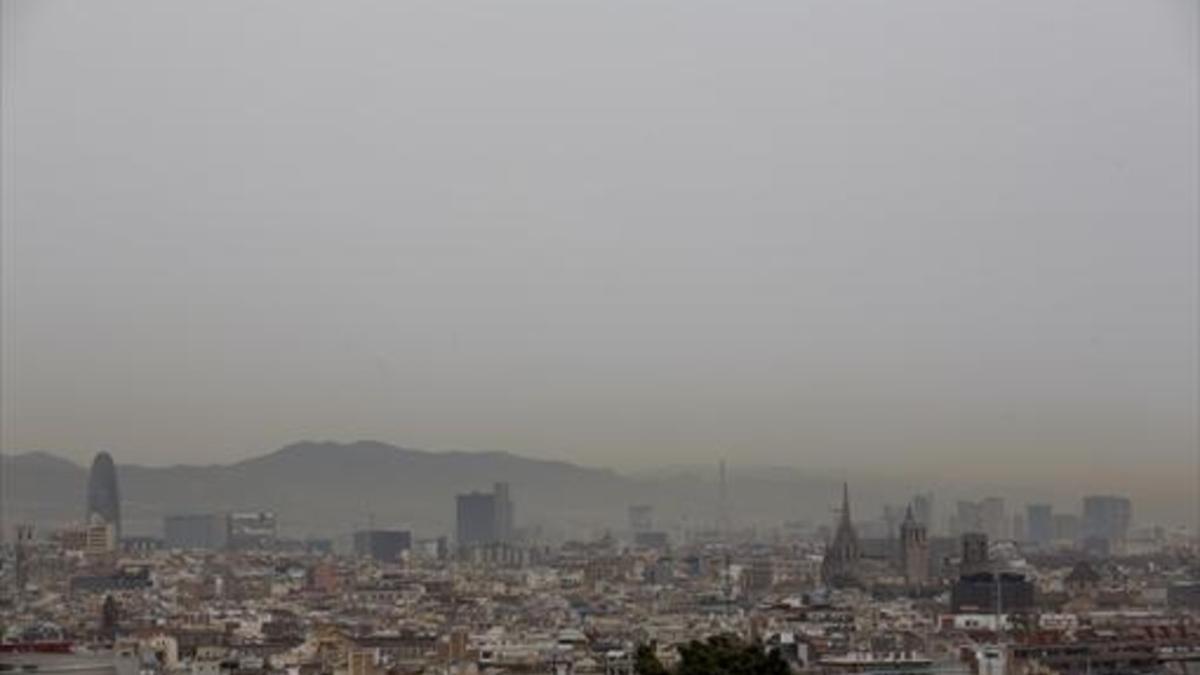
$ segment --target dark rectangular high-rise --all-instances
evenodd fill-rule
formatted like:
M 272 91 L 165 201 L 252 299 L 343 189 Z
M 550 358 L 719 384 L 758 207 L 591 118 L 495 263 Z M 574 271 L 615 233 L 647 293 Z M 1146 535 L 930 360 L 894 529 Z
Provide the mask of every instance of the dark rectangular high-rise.
M 983 572 L 961 577 L 951 588 L 951 611 L 955 613 L 1023 613 L 1030 611 L 1034 607 L 1036 590 L 1033 583 L 1020 574 Z
M 164 547 L 171 549 L 184 549 L 217 550 L 225 547 L 228 533 L 226 519 L 222 516 L 215 514 L 184 514 L 164 517 Z
M 1121 496 L 1098 495 L 1084 497 L 1082 526 L 1084 540 L 1095 539 L 1106 541 L 1110 551 L 1118 552 L 1123 548 L 1132 518 L 1132 507 L 1129 499 Z
M 514 508 L 507 483 L 495 483 L 493 493 L 473 492 L 457 496 L 456 509 L 456 538 L 459 546 L 468 546 L 476 544 L 505 543 L 512 540 L 514 531 L 513 518 Z
M 500 542 L 511 542 L 514 534 L 514 507 L 511 498 L 508 483 L 499 482 L 494 484 L 493 492 L 495 506 L 496 528 L 496 540 Z
M 1026 508 L 1026 525 L 1027 539 L 1035 545 L 1044 546 L 1055 539 L 1053 508 L 1048 504 L 1029 504 Z
M 473 492 L 456 496 L 456 542 L 460 546 L 489 543 L 496 541 L 495 495 L 491 493 Z
M 390 530 L 372 529 L 355 532 L 354 537 L 354 546 L 356 555 L 363 557 L 369 557 L 381 562 L 395 562 L 399 560 L 403 553 L 411 548 L 412 539 L 410 531 L 404 530 Z

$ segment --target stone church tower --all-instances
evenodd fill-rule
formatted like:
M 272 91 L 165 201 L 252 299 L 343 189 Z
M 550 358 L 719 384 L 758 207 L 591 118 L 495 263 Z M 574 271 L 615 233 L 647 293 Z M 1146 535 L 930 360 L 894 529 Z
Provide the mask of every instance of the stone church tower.
M 844 484 L 842 508 L 838 526 L 832 542 L 828 547 L 822 563 L 821 572 L 822 581 L 825 585 L 837 588 L 857 585 L 859 581 L 858 576 L 858 566 L 861 554 L 857 533 L 851 520 L 848 484 Z
M 925 526 L 914 519 L 911 504 L 907 510 L 905 519 L 900 527 L 900 557 L 907 585 L 911 587 L 918 587 L 926 585 L 929 580 L 930 563 L 928 538 Z

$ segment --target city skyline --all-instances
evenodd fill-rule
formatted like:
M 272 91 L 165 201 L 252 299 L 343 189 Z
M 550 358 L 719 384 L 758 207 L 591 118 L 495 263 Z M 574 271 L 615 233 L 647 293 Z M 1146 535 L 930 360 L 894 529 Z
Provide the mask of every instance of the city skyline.
M 240 10 L 201 4 L 175 15 L 150 2 L 125 2 L 126 12 L 61 2 L 3 3 L 2 347 L 0 449 L 113 452 L 135 463 L 230 462 L 305 438 L 376 438 L 418 447 L 490 449 L 630 470 L 736 454 L 746 463 L 866 469 L 882 461 L 956 480 L 969 470 L 1007 480 L 1126 481 L 1132 491 L 1191 495 L 1197 473 L 1197 156 L 1194 2 L 1107 4 L 1075 0 L 1031 10 L 1009 3 L 930 2 L 936 23 L 893 3 L 779 3 L 735 13 L 707 4 L 644 6 L 588 2 L 568 13 L 521 1 L 501 15 L 460 6 L 374 5 L 343 13 L 306 0 Z M 1068 50 L 1056 25 L 1073 26 Z M 1116 38 L 1141 48 L 1113 51 Z
M 1200 2 L 1196 0 L 170 0 L 0 0 L 0 675 L 1200 675 Z
M 914 494 L 896 536 L 859 538 L 852 523 L 851 486 L 842 484 L 840 508 L 817 530 L 760 531 L 719 526 L 680 534 L 656 530 L 644 505 L 631 505 L 631 529 L 550 542 L 519 526 L 506 541 L 499 536 L 513 510 L 508 485 L 499 482 L 492 493 L 458 494 L 462 498 L 490 498 L 468 514 L 481 517 L 474 541 L 453 542 L 403 529 L 353 529 L 352 537 L 296 539 L 277 531 L 275 513 L 233 512 L 224 515 L 229 540 L 217 544 L 199 514 L 165 519 L 166 536 L 111 537 L 111 527 L 69 525 L 42 533 L 22 524 L 19 539 L 0 548 L 0 604 L 8 630 L 0 661 L 35 664 L 46 673 L 69 657 L 73 672 L 119 675 L 135 663 L 141 675 L 183 675 L 201 670 L 257 671 L 257 675 L 283 675 L 301 665 L 321 675 L 391 675 L 434 668 L 469 674 L 479 666 L 516 665 L 526 672 L 651 675 L 645 650 L 662 664 L 653 673 L 850 675 L 869 671 L 986 675 L 997 661 L 1070 675 L 1098 672 L 1173 673 L 1200 660 L 1200 634 L 1193 619 L 1200 608 L 1194 540 L 1162 532 L 1123 539 L 1130 503 L 1097 495 L 1084 501 L 1094 531 L 1108 529 L 1105 542 L 996 540 L 981 532 L 931 537 L 915 515 L 936 498 L 928 492 Z M 738 645 L 737 669 L 718 668 L 696 650 Z M 980 512 L 1005 511 L 997 497 L 978 501 Z M 331 626 L 330 618 L 352 618 L 352 631 Z M 322 650 L 293 649 L 319 639 Z
M 1123 546 L 1136 526 L 1159 528 L 1160 524 L 1138 522 L 1133 516 L 1132 500 L 1121 494 L 1083 494 L 1079 512 L 1053 512 L 1053 505 L 1035 501 L 1009 509 L 1004 497 L 990 496 L 977 501 L 957 500 L 954 512 L 946 514 L 944 528 L 924 522 L 936 520 L 934 491 L 915 493 L 901 505 L 884 504 L 881 519 L 861 518 L 852 520 L 849 484 L 842 482 L 842 503 L 836 511 L 837 526 L 831 546 L 848 565 L 858 559 L 858 525 L 884 526 L 874 536 L 922 545 L 929 531 L 953 537 L 982 536 L 993 541 L 1008 540 L 1044 547 L 1054 541 L 1072 540 L 1075 545 L 1087 545 L 1089 538 L 1103 539 L 1110 545 Z M 175 511 L 162 517 L 164 541 L 176 541 L 201 548 L 243 547 L 246 540 L 257 546 L 278 536 L 277 512 L 228 508 L 222 513 L 183 513 Z M 494 482 L 491 493 L 474 490 L 455 494 L 454 542 L 459 546 L 509 544 L 519 539 L 509 482 Z M 88 473 L 85 514 L 81 526 L 104 525 L 112 528 L 113 541 L 121 541 L 121 493 L 113 459 L 108 452 L 96 453 Z M 379 545 L 388 550 L 411 547 L 411 529 L 377 528 L 375 513 L 369 513 L 365 527 L 354 530 L 354 549 L 361 552 Z M 731 536 L 735 528 L 729 502 L 727 464 L 722 458 L 718 464 L 716 511 L 711 523 L 695 522 L 701 531 L 707 529 L 720 536 Z M 627 512 L 630 532 L 636 534 L 654 531 L 654 505 L 632 504 Z M 1074 531 L 1064 537 L 1051 522 L 1054 516 L 1074 518 Z M 1029 515 L 1030 529 L 1010 527 L 1024 520 L 1023 511 Z M 373 536 L 383 537 L 379 542 L 370 541 Z M 402 534 L 405 544 L 395 538 Z
M 1200 519 L 1200 489 L 1189 483 L 1188 476 L 1179 476 L 1180 490 L 1172 491 L 1169 486 L 1156 485 L 1151 488 L 1136 488 L 1140 481 L 1130 479 L 1131 471 L 1100 472 L 1093 470 L 1084 476 L 1073 476 L 1071 491 L 1064 496 L 1059 475 L 1044 475 L 1034 478 L 996 473 L 984 465 L 968 471 L 929 472 L 908 467 L 862 468 L 850 473 L 844 465 L 808 461 L 801 457 L 794 463 L 732 462 L 731 471 L 758 476 L 776 474 L 797 477 L 807 475 L 836 485 L 852 474 L 870 485 L 883 484 L 885 496 L 870 497 L 870 503 L 881 507 L 890 503 L 891 495 L 906 490 L 935 489 L 945 500 L 960 501 L 982 491 L 1010 495 L 1016 500 L 1011 505 L 1050 503 L 1058 509 L 1076 507 L 1084 494 L 1128 494 L 1141 503 L 1152 521 L 1195 528 Z M 711 460 L 625 467 L 540 456 L 509 449 L 458 449 L 423 449 L 419 451 L 446 454 L 501 452 L 535 460 L 565 461 L 580 467 L 610 470 L 632 477 L 684 475 L 707 481 L 711 472 L 714 486 L 718 485 L 716 466 L 721 453 L 713 452 Z M 62 452 L 35 450 L 32 454 L 45 453 L 64 458 L 84 467 L 94 458 L 93 451 Z M 169 468 L 175 466 L 210 466 L 212 461 L 128 463 L 154 468 Z M 934 526 L 948 526 L 954 503 L 939 502 L 940 519 Z M 231 460 L 228 464 L 252 461 L 277 450 L 267 450 Z M 0 453 L 0 457 L 13 457 L 14 453 Z
M 172 467 L 157 475 L 152 468 L 132 466 L 116 470 L 109 453 L 98 453 L 87 478 L 87 517 L 53 516 L 53 495 L 62 495 L 62 465 L 43 475 L 10 463 L 5 470 L 19 469 L 5 486 L 38 483 L 41 489 L 5 495 L 2 514 L 7 523 L 101 522 L 111 524 L 118 539 L 122 528 L 117 473 L 136 476 L 134 535 L 159 535 L 159 523 L 179 541 L 225 540 L 225 525 L 214 535 L 210 519 L 244 514 L 257 523 L 263 511 L 270 512 L 273 532 L 277 513 L 292 534 L 303 532 L 308 511 L 290 512 L 288 490 L 318 484 L 335 499 L 333 508 L 317 509 L 323 516 L 316 531 L 342 530 L 350 524 L 359 529 L 376 529 L 376 523 L 415 529 L 424 535 L 452 535 L 457 542 L 510 542 L 516 531 L 513 501 L 508 497 L 510 481 L 538 505 L 526 511 L 527 525 L 560 534 L 570 520 L 591 530 L 632 522 L 633 513 L 612 502 L 613 497 L 654 514 L 639 518 L 680 533 L 687 530 L 729 532 L 749 527 L 777 528 L 788 523 L 818 522 L 829 504 L 820 494 L 836 484 L 830 476 L 797 474 L 790 480 L 775 470 L 737 466 L 729 473 L 723 460 L 702 473 L 673 473 L 637 478 L 568 464 L 544 463 L 512 455 L 453 453 L 458 470 L 437 464 L 439 455 L 375 443 L 343 445 L 299 444 L 251 461 L 243 467 L 207 467 L 216 473 L 202 479 L 201 467 Z M 929 533 L 950 537 L 978 531 L 994 540 L 1026 541 L 1038 545 L 1068 541 L 1082 545 L 1094 537 L 1122 544 L 1135 533 L 1196 531 L 1187 513 L 1161 512 L 1120 491 L 1095 492 L 1082 489 L 1060 493 L 1053 499 L 1001 486 L 979 498 L 980 486 L 945 486 L 873 483 L 869 474 L 854 477 L 862 490 L 855 524 L 867 538 L 897 538 L 904 523 L 914 516 Z M 575 491 L 576 506 L 588 505 L 566 518 L 557 512 L 558 493 L 543 494 L 558 470 L 576 475 L 571 480 L 599 481 L 596 502 Z M 424 489 L 416 502 L 391 500 L 372 490 L 407 490 L 434 477 L 429 471 L 452 474 L 464 471 L 461 479 L 439 480 L 443 491 Z M 237 483 L 256 482 L 259 496 L 222 503 L 231 486 L 212 481 L 221 474 Z M 344 478 L 324 474 L 339 465 L 371 476 L 372 487 L 358 485 L 354 473 Z M 485 467 L 494 472 L 493 492 L 479 492 L 479 483 L 468 478 Z M 175 490 L 213 492 L 208 500 L 169 501 Z M 817 500 L 788 498 L 792 490 L 817 494 Z M 450 514 L 449 494 L 457 494 L 457 516 Z M 440 511 L 440 525 L 430 528 L 429 514 Z M 51 457 L 30 455 L 35 466 Z M 68 502 L 83 498 L 65 494 Z

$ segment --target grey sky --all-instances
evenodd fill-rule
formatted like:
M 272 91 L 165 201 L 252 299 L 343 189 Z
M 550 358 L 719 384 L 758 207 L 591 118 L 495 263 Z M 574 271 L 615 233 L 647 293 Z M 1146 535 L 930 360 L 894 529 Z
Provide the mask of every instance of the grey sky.
M 1181 498 L 1195 491 L 1197 438 L 1198 6 L 1194 0 L 877 0 L 664 0 L 67 2 L 3 0 L 3 449 L 112 450 L 122 462 L 228 461 L 303 438 L 374 438 L 417 447 L 499 448 L 620 468 L 733 456 L 739 461 L 943 471 L 1118 489 L 1127 481 Z

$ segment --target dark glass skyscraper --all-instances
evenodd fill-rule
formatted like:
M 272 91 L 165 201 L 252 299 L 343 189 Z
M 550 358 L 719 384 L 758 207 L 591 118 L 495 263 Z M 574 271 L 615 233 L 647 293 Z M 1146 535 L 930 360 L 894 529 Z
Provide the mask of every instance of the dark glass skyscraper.
M 497 541 L 496 532 L 496 516 L 495 495 L 491 493 L 473 492 L 458 495 L 456 501 L 456 539 L 459 546 L 493 543 Z
M 85 517 L 85 521 L 90 522 L 96 515 L 114 527 L 118 540 L 121 534 L 120 501 L 115 466 L 111 456 L 106 452 L 100 452 L 96 456 L 90 469 Z
M 507 483 L 495 483 L 493 493 L 474 492 L 458 495 L 456 501 L 456 523 L 457 543 L 461 546 L 511 542 L 514 534 L 513 515 L 514 509 Z
M 1083 508 L 1083 536 L 1085 540 L 1092 539 L 1104 540 L 1112 552 L 1119 552 L 1123 547 L 1132 521 L 1132 506 L 1129 499 L 1121 496 L 1103 495 L 1092 495 L 1084 497 Z
M 399 561 L 403 553 L 411 549 L 412 541 L 411 532 L 406 530 L 395 530 L 369 529 L 355 532 L 353 537 L 355 554 L 359 556 L 369 557 L 381 562 L 388 562 L 393 563 Z
M 493 494 L 494 498 L 496 523 L 495 528 L 495 537 L 498 542 L 512 542 L 514 532 L 513 503 L 511 499 L 508 483 L 499 482 L 494 484 Z
M 1028 504 L 1027 508 L 1026 527 L 1028 540 L 1039 546 L 1045 546 L 1055 539 L 1053 507 L 1049 504 Z

